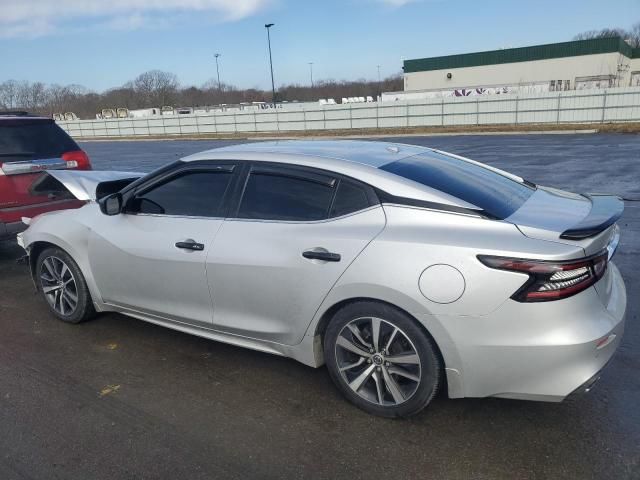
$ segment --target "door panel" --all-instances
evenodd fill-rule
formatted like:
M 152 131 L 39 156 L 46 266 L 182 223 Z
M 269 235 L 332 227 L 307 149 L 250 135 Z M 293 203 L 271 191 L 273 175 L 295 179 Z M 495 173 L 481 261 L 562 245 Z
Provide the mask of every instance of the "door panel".
M 92 272 L 104 302 L 143 312 L 158 315 L 172 320 L 211 326 L 212 318 L 212 303 L 206 277 L 205 258 L 223 221 L 219 219 L 175 217 L 167 216 L 121 214 L 113 217 L 101 216 L 90 235 L 89 254 Z M 175 243 L 191 241 L 202 244 L 203 248 L 190 249 L 178 248 Z
M 291 345 L 299 343 L 319 306 L 332 287 L 349 265 L 374 237 L 385 227 L 385 214 L 379 205 L 355 214 L 328 221 L 310 223 L 230 219 L 223 223 L 207 258 L 207 272 L 215 309 L 213 322 L 216 328 L 231 333 Z M 340 254 L 339 262 L 303 257 L 305 251 L 316 251 Z

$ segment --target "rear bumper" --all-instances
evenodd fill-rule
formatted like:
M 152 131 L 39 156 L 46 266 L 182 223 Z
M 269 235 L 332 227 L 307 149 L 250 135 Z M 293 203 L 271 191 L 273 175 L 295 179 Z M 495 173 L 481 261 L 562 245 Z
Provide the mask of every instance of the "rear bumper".
M 606 366 L 596 373 L 589 379 L 572 392 L 566 397 L 567 399 L 588 393 L 593 389 L 598 382 L 602 376 L 602 372 Z
M 22 222 L 4 223 L 0 222 L 0 240 L 14 239 L 17 234 L 27 229 L 27 225 Z
M 617 349 L 623 336 L 626 305 L 626 290 L 618 269 L 611 263 L 609 271 L 597 285 L 575 296 L 559 301 L 525 304 L 509 300 L 494 312 L 484 317 L 459 317 L 445 319 L 449 333 L 457 346 L 461 361 L 460 368 L 453 366 L 460 374 L 461 392 L 454 396 L 477 397 L 494 397 L 558 402 L 575 392 L 585 389 L 596 380 Z M 606 296 L 599 293 L 606 284 Z

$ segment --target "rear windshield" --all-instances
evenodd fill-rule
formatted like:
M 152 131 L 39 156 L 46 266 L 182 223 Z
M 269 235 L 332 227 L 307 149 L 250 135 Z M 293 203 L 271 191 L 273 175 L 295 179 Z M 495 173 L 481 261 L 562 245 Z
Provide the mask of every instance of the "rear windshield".
M 0 163 L 6 162 L 31 160 L 38 159 L 59 158 L 63 153 L 80 149 L 76 143 L 57 125 L 51 120 L 33 120 L 22 119 L 12 120 L 0 120 Z
M 465 201 L 483 210 L 488 214 L 499 219 L 505 219 L 518 209 L 532 195 L 534 188 L 478 165 L 446 155 L 435 152 L 429 152 L 400 160 L 384 165 L 381 169 L 420 183 Z

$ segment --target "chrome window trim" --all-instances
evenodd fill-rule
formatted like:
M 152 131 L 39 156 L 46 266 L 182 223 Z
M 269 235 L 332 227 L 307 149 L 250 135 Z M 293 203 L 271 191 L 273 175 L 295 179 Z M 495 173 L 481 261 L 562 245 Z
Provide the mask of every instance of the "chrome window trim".
M 123 212 L 124 215 L 147 217 L 173 218 L 182 219 L 190 219 L 213 220 L 225 220 L 225 217 L 219 217 L 197 216 L 179 215 L 161 214 L 141 213 L 137 213 Z

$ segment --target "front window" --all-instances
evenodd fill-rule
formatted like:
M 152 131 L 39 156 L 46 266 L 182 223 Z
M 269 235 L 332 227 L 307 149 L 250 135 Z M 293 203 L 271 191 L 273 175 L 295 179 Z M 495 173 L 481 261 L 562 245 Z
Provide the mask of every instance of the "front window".
M 227 171 L 211 172 L 192 172 L 184 173 L 146 191 L 134 197 L 127 208 L 127 213 L 205 217 L 217 217 L 224 216 L 222 210 L 224 198 L 232 177 L 232 173 Z

